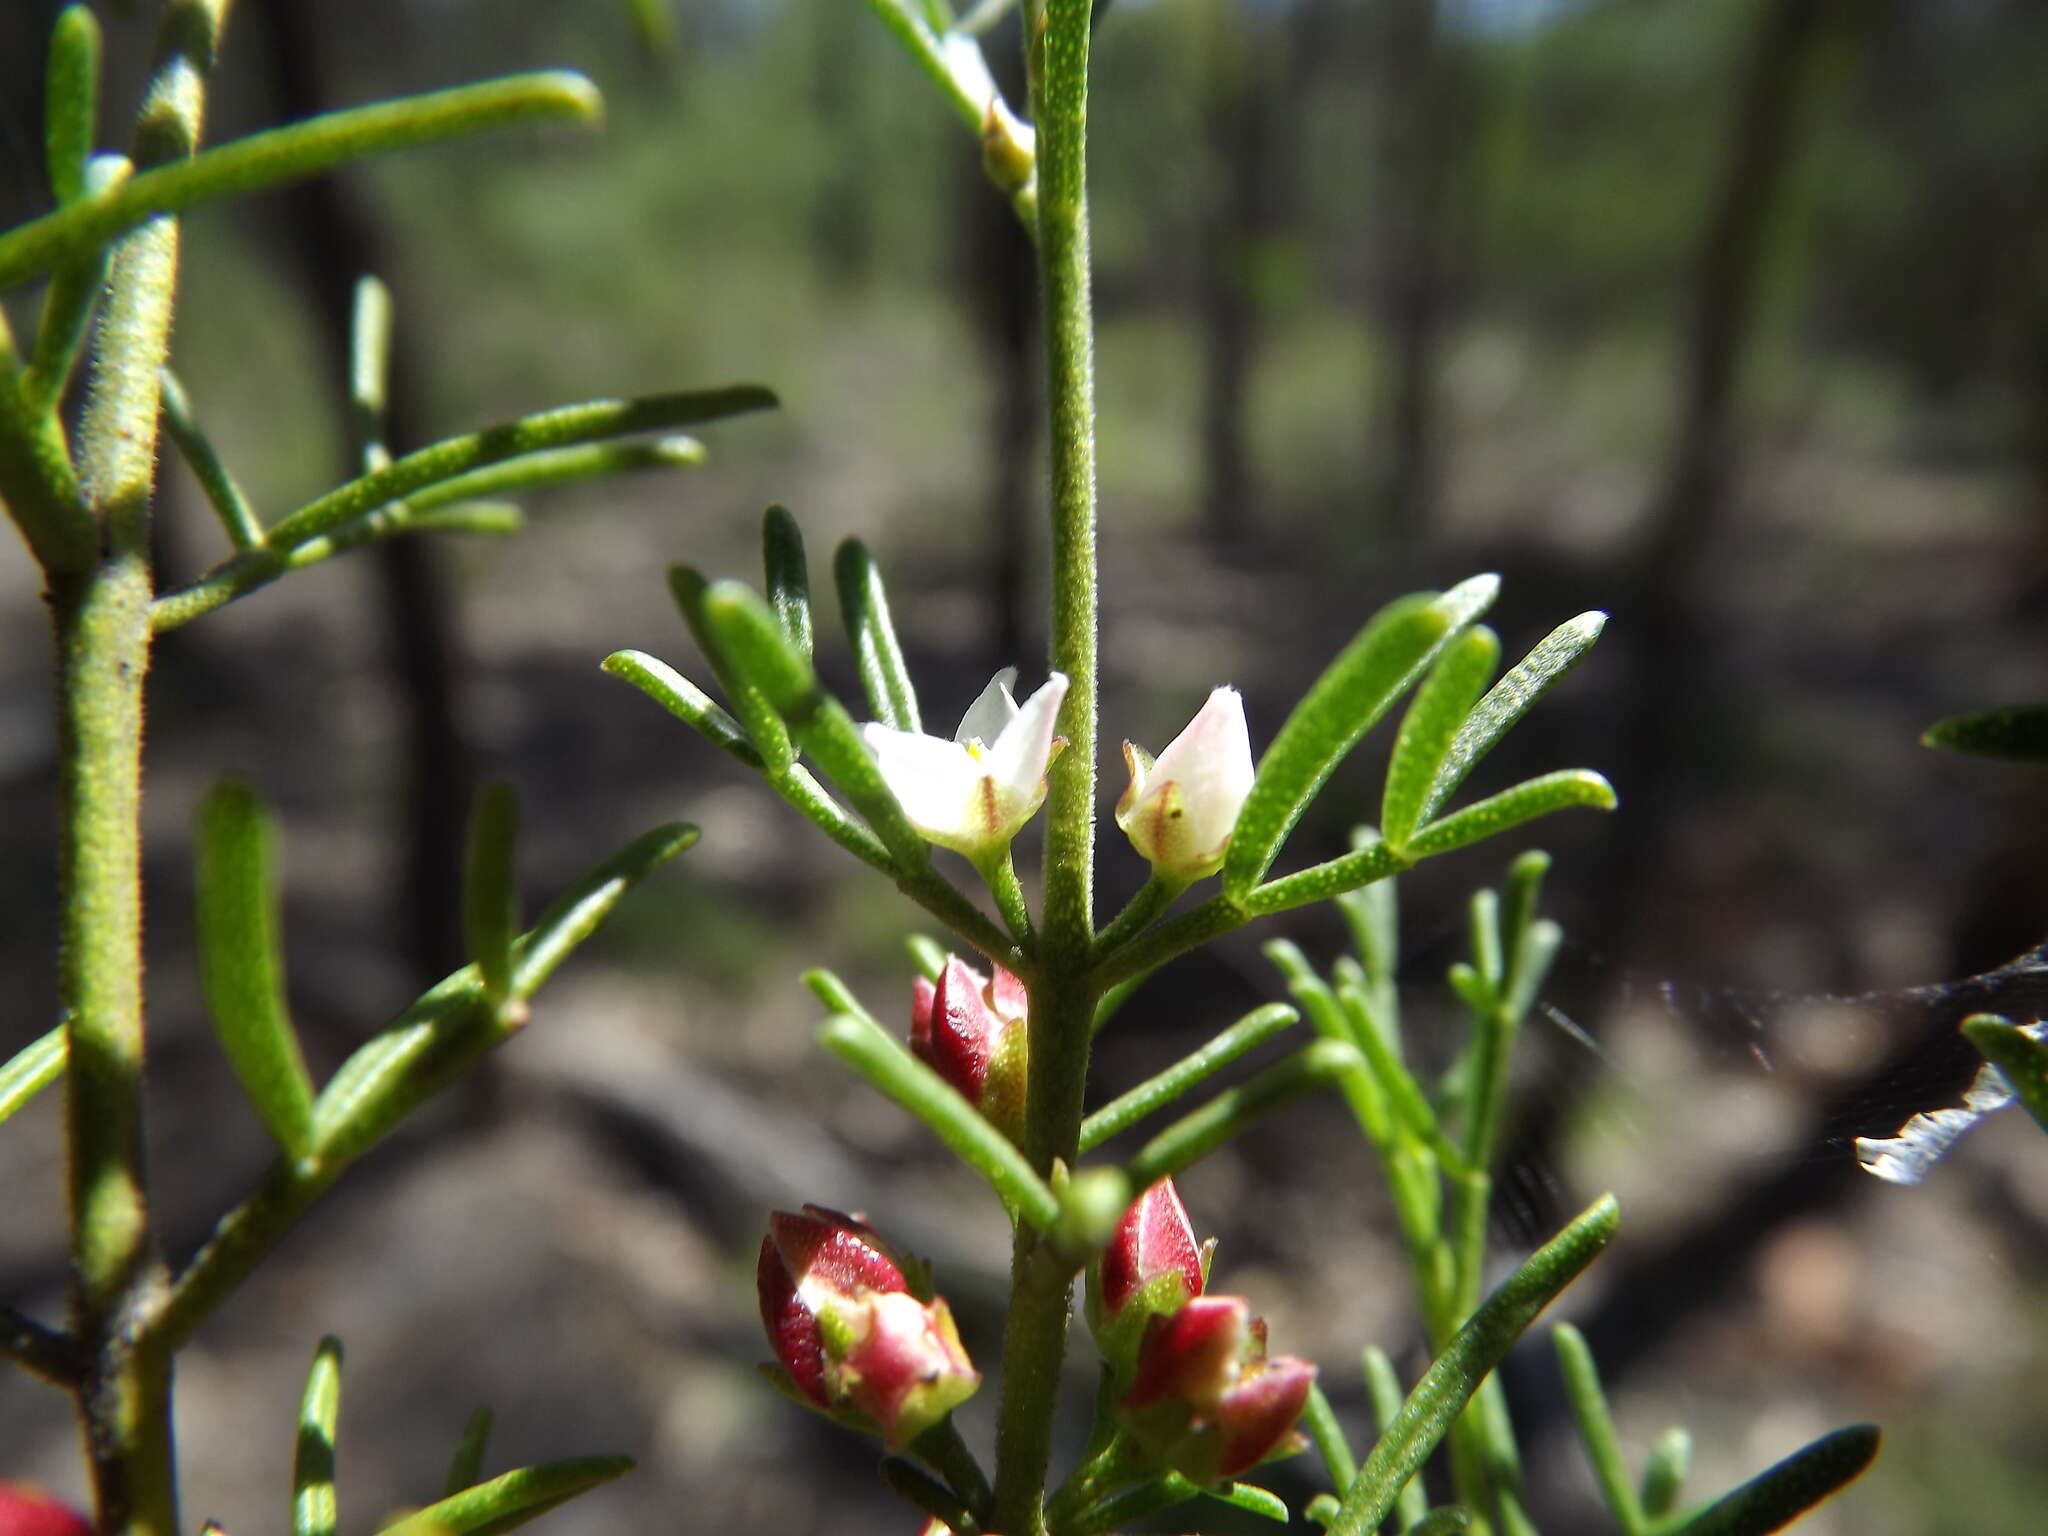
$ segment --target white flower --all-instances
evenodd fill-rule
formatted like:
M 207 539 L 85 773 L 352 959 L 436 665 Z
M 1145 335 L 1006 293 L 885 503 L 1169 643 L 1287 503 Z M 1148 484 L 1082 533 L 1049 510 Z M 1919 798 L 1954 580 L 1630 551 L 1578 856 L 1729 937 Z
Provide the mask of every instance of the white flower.
M 1116 820 L 1138 851 L 1150 861 L 1160 876 L 1187 882 L 1213 874 L 1221 865 L 1241 809 L 1253 784 L 1254 768 L 1241 696 L 1231 687 L 1217 687 L 1202 709 L 1155 761 L 1131 741 L 1123 745 L 1131 782 L 1117 804 Z
M 1016 668 L 999 672 L 966 713 L 952 741 L 869 722 L 862 731 L 886 783 L 914 828 L 931 843 L 957 851 L 979 864 L 1001 853 L 1045 800 L 1047 767 L 1061 744 L 1053 736 L 1054 727 L 1069 681 L 1058 671 L 1020 707 L 1011 694 Z

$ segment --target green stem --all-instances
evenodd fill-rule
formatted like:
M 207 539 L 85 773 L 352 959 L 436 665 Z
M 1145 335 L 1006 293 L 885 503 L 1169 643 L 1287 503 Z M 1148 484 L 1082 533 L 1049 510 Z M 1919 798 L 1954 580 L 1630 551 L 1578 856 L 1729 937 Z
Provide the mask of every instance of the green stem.
M 1027 902 L 1016 872 L 1010 848 L 1006 846 L 999 855 L 989 860 L 987 866 L 980 871 L 994 898 L 999 911 L 1019 946 L 1028 952 L 1033 944 L 1033 925 Z
M 1060 722 L 1068 746 L 1052 771 L 1048 800 L 1039 978 L 1032 991 L 1025 1151 L 1041 1176 L 1059 1159 L 1071 1166 L 1077 1153 L 1098 988 L 1091 978 L 1094 811 L 1096 787 L 1097 587 L 1093 355 L 1085 153 L 1091 0 L 1044 0 L 1027 11 L 1025 30 L 1033 116 L 1039 127 L 1038 243 L 1046 333 L 1052 494 L 1052 666 L 1070 682 Z M 1020 1224 L 1016 1235 L 998 1431 L 993 1527 L 1009 1536 L 1043 1536 L 1043 1499 L 1076 1265 L 1031 1227 Z
M 1159 875 L 1156 871 L 1111 922 L 1095 936 L 1094 953 L 1098 959 L 1112 953 L 1144 929 L 1186 889 L 1189 881 Z
M 80 479 L 101 527 L 105 553 L 93 570 L 51 584 L 59 670 L 61 989 L 71 1041 L 67 1104 L 73 1256 L 73 1332 L 85 1357 L 79 1396 L 100 1532 L 176 1536 L 177 1498 L 172 1446 L 169 1353 L 140 1342 L 147 1321 L 161 1305 L 167 1277 L 152 1238 L 147 1204 L 141 1090 L 144 1044 L 140 814 L 143 684 L 151 653 L 149 527 L 162 369 L 167 356 L 180 237 L 175 219 L 158 217 L 126 234 L 113 249 L 101 335 L 80 437 Z M 146 169 L 190 156 L 203 118 L 204 80 L 230 0 L 174 0 L 164 11 L 156 70 L 138 117 L 133 159 Z

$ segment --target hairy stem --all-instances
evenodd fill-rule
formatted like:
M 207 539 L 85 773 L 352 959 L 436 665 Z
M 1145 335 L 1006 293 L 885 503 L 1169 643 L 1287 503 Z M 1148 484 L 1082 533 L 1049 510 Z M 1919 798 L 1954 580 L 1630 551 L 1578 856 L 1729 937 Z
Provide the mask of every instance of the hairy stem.
M 178 254 L 178 224 L 165 216 L 136 228 L 114 246 L 90 394 L 80 435 L 79 476 L 99 526 L 102 554 L 91 571 L 52 578 L 51 599 L 58 657 L 60 776 L 61 993 L 70 1034 L 67 1109 L 73 1258 L 73 1332 L 84 1358 L 78 1394 L 101 1531 L 174 1536 L 178 1527 L 168 1355 L 137 1342 L 164 1293 L 165 1275 L 151 1237 L 145 1176 L 141 1094 L 144 1053 L 140 820 L 143 683 L 150 660 L 152 582 L 147 545 L 162 367 L 167 357 Z M 165 10 L 155 73 L 138 117 L 133 158 L 144 168 L 190 155 L 200 134 L 205 82 L 229 0 L 172 0 Z
M 1093 835 L 1096 780 L 1097 589 L 1093 353 L 1085 172 L 1086 103 L 1091 0 L 1044 0 L 1027 8 L 1025 33 L 1034 120 L 1039 124 L 1038 229 L 1049 390 L 1052 499 L 1052 666 L 1070 680 L 1060 724 L 1068 746 L 1050 775 L 1039 976 L 1032 989 L 1026 1151 L 1035 1169 L 1048 1176 L 1054 1161 L 1076 1159 L 1097 990 L 1091 981 Z M 1043 1499 L 1077 1263 L 1029 1226 L 1020 1223 L 1013 1258 L 1013 1293 L 1006 1332 L 992 1528 L 1011 1536 L 1043 1536 Z

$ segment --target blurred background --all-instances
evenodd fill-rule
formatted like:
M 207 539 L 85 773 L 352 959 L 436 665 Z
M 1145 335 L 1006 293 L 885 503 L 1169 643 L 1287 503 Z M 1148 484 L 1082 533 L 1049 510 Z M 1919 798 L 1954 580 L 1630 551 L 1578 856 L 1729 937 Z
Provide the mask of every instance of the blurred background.
M 1521 1063 L 1498 1240 L 1503 1268 L 1603 1188 L 1623 1196 L 1624 1236 L 1565 1303 L 1600 1353 L 1633 1454 L 1675 1419 L 1696 1432 L 1696 1493 L 1716 1492 L 1842 1421 L 1885 1424 L 1879 1467 L 1806 1531 L 2034 1533 L 2048 1495 L 2048 1142 L 2013 1111 L 1982 1129 L 1917 1191 L 1864 1176 L 1849 1142 L 1958 1097 L 1972 1067 L 1954 1025 L 1978 1007 L 2040 1016 L 2048 915 L 2048 778 L 1918 747 L 1937 716 L 2048 692 L 2048 9 L 2031 0 L 1115 0 L 1098 26 L 1093 162 L 1102 411 L 1105 794 L 1121 735 L 1158 749 L 1219 680 L 1245 689 L 1256 743 L 1367 614 L 1402 591 L 1502 571 L 1495 623 L 1513 655 L 1583 608 L 1614 615 L 1602 645 L 1479 773 L 1475 793 L 1554 766 L 1601 768 L 1624 804 L 1439 861 L 1403 881 L 1404 960 L 1419 1051 L 1448 1053 L 1464 901 L 1528 845 L 1557 855 L 1546 903 L 1570 937 Z M 432 1495 L 469 1409 L 497 1409 L 493 1465 L 607 1449 L 638 1456 L 636 1475 L 552 1518 L 551 1530 L 899 1531 L 917 1524 L 872 1478 L 870 1449 L 762 1388 L 750 1272 L 766 1208 L 813 1200 L 856 1209 L 936 1262 L 976 1356 L 996 1357 L 1008 1243 L 976 1182 L 813 1046 L 804 964 L 839 968 L 883 1018 L 908 1017 L 906 932 L 931 925 L 596 663 L 638 645 L 709 681 L 664 592 L 668 561 L 754 578 L 761 507 L 786 501 L 804 521 L 820 586 L 836 541 L 857 531 L 882 558 L 928 719 L 944 728 L 1004 662 L 1043 675 L 1043 480 L 1030 252 L 958 126 L 856 1 L 242 0 L 216 73 L 209 139 L 366 100 L 542 65 L 587 70 L 610 101 L 601 136 L 535 130 L 416 155 L 189 219 L 175 363 L 218 447 L 271 519 L 346 475 L 342 351 L 349 286 L 374 270 L 396 295 L 395 449 L 562 401 L 752 378 L 778 389 L 782 412 L 714 428 L 706 469 L 531 498 L 529 530 L 508 542 L 399 543 L 297 576 L 165 639 L 150 693 L 152 1137 L 165 1245 L 181 1258 L 265 1164 L 266 1137 L 220 1067 L 193 982 L 188 822 L 215 775 L 246 774 L 283 812 L 291 1002 L 320 1074 L 460 958 L 455 886 L 466 799 L 490 775 L 523 792 L 531 903 L 658 820 L 699 821 L 704 842 L 634 897 L 485 1071 L 355 1170 L 180 1361 L 186 1511 L 248 1536 L 283 1524 L 298 1384 L 320 1333 L 347 1342 L 340 1489 L 351 1527 Z M 1333 1100 L 1267 1124 L 1183 1185 L 1198 1230 L 1222 1234 L 1217 1284 L 1252 1296 L 1366 1440 L 1358 1347 L 1423 1363 L 1377 1172 Z M 0 1053 L 46 1030 L 53 1013 L 49 654 L 34 578 L 16 539 L 0 541 Z M 1315 911 L 1236 936 L 1147 986 L 1100 1045 L 1103 1100 L 1284 989 L 1257 946 L 1284 931 L 1326 962 L 1343 941 L 1335 915 Z M 0 1135 L 0 1298 L 54 1319 L 64 1293 L 56 1094 Z M 51 0 L 0 6 L 0 226 L 41 212 L 39 67 Z M 1509 1376 L 1547 1529 L 1603 1530 L 1544 1347 L 1532 1342 Z M 0 1380 L 0 1472 L 83 1493 L 64 1399 L 18 1375 Z M 1356 754 L 1282 859 L 1327 858 L 1375 808 L 1384 733 Z M 181 466 L 165 468 L 160 582 L 186 581 L 222 554 L 220 533 Z M 124 141 L 154 8 L 109 6 L 108 148 Z M 1111 827 L 1101 857 L 1105 916 L 1143 874 Z M 1237 1530 L 1228 1511 L 1188 1508 L 1160 1529 Z M 1321 1473 L 1304 1458 L 1274 1480 L 1303 1498 Z M 854 696 L 844 645 L 822 645 L 827 675 Z M 1013 76 L 1014 18 L 990 47 Z

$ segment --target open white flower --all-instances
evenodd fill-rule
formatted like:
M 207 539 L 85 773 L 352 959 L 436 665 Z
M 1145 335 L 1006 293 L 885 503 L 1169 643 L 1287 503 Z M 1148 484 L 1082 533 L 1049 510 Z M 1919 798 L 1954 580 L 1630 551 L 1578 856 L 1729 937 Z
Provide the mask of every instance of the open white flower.
M 996 675 L 966 713 L 952 741 L 869 722 L 862 731 L 884 779 L 914 828 L 930 842 L 957 851 L 980 865 L 1002 852 L 1045 800 L 1047 767 L 1061 744 L 1052 733 L 1069 681 L 1058 671 L 1020 707 L 1011 692 L 1017 669 L 1008 667 Z
M 1158 875 L 1174 880 L 1191 881 L 1214 873 L 1221 865 L 1240 812 L 1253 784 L 1254 768 L 1241 696 L 1231 687 L 1217 687 L 1188 726 L 1154 760 L 1132 742 L 1123 743 L 1131 781 L 1116 807 L 1116 820 L 1138 851 L 1152 863 Z

